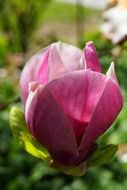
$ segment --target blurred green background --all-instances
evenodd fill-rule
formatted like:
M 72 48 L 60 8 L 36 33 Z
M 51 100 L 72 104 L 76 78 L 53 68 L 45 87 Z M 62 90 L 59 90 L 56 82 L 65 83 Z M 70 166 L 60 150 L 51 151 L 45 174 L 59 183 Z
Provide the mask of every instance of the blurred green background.
M 127 120 L 126 107 L 127 97 L 126 93 L 127 89 L 127 42 L 120 46 L 113 46 L 110 42 L 105 40 L 99 30 L 99 25 L 101 21 L 101 11 L 88 8 L 77 5 L 58 2 L 51 0 L 41 0 L 37 1 L 33 0 L 5 0 L 0 2 L 0 190 L 29 190 L 33 189 L 38 190 L 115 190 L 126 190 L 127 186 L 127 164 L 123 158 L 127 153 Z M 68 176 L 50 168 L 40 160 L 33 157 L 26 153 L 16 139 L 13 138 L 9 125 L 8 115 L 9 113 L 10 107 L 19 101 L 19 88 L 18 84 L 21 71 L 26 60 L 33 54 L 48 44 L 57 40 L 61 40 L 78 46 L 82 49 L 87 41 L 93 40 L 97 48 L 101 61 L 103 72 L 105 72 L 113 59 L 115 61 L 116 73 L 121 86 L 125 101 L 123 109 L 119 116 L 110 130 L 98 140 L 103 144 L 113 143 L 120 144 L 117 156 L 109 163 L 99 167 L 89 169 L 83 177 L 74 177 Z

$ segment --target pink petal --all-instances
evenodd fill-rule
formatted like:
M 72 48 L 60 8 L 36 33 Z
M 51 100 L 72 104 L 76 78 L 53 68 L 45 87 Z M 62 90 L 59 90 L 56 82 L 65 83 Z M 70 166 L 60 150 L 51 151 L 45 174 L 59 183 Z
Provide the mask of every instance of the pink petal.
M 63 75 L 68 72 L 65 67 L 63 63 L 63 60 L 61 58 L 61 51 L 60 53 L 58 49 L 57 48 L 57 47 L 59 43 L 55 43 L 51 45 L 49 55 L 48 61 L 49 67 L 49 81 L 53 80 L 53 79 L 57 78 L 62 75 Z
M 48 77 L 49 81 L 54 80 L 54 79 L 59 77 L 70 71 L 80 69 L 84 67 L 80 65 L 80 60 L 82 53 L 82 51 L 80 49 L 68 44 L 59 42 L 57 42 L 50 45 L 49 52 L 47 60 L 48 64 Z M 40 67 L 38 77 L 39 75 L 41 79 L 41 75 L 43 75 L 45 65 L 43 63 L 42 67 Z
M 114 83 L 114 81 L 108 78 L 107 83 L 99 100 L 97 103 L 91 118 L 88 126 L 82 139 L 82 141 L 79 148 L 79 151 L 81 155 L 81 159 L 84 160 L 84 156 L 88 153 L 90 148 L 99 136 L 105 132 L 111 125 L 119 113 L 122 107 L 123 103 L 123 99 L 121 94 L 120 89 L 117 83 Z
M 111 80 L 112 78 L 112 82 L 113 81 L 119 86 L 117 78 L 115 73 L 115 69 L 114 62 L 112 62 L 106 74 L 106 76 L 110 78 Z
M 48 60 L 49 58 L 50 46 L 47 51 L 47 53 L 46 51 L 44 55 L 43 56 L 43 60 L 35 76 L 35 79 L 33 80 L 38 81 L 42 82 L 42 84 L 47 84 L 48 82 L 48 73 L 49 73 Z
M 86 47 L 84 49 L 84 59 L 85 69 L 90 69 L 94 71 L 101 72 L 101 68 L 98 56 L 96 50 L 96 49 L 93 42 L 88 42 L 87 44 L 86 42 Z
M 59 42 L 58 42 L 51 44 L 51 45 L 44 49 L 40 52 L 32 57 L 27 63 L 24 68 L 21 75 L 20 82 L 21 95 L 23 103 L 25 104 L 28 94 L 28 86 L 29 82 L 37 81 L 42 83 L 45 84 L 54 79 L 59 77 L 64 74 L 73 70 L 75 70 L 83 68 L 83 65 L 80 64 L 80 61 L 79 61 L 82 54 L 82 52 L 80 49 L 68 44 L 63 43 Z
M 38 71 L 40 67 L 43 62 L 43 59 L 45 64 L 45 58 L 46 60 L 45 55 L 46 57 L 45 52 L 47 55 L 48 48 L 44 49 L 42 49 L 44 50 L 34 55 L 26 64 L 21 74 L 20 81 L 20 85 L 21 97 L 24 104 L 25 104 L 28 94 L 28 84 L 33 81 L 35 81 Z
M 64 113 L 56 102 L 53 97 L 50 93 L 47 88 L 44 88 L 40 85 L 39 84 L 35 91 L 31 92 L 28 97 L 25 109 L 26 120 L 29 127 L 33 135 L 38 141 L 39 142 L 46 147 L 54 159 L 60 162 L 67 164 L 72 164 L 75 159 L 77 158 L 78 154 L 76 141 L 74 133 L 70 122 Z
M 75 48 L 77 47 L 64 43 L 59 42 L 51 44 L 50 49 L 48 63 L 49 61 L 49 81 L 50 81 L 63 75 L 67 73 L 68 72 L 79 69 L 83 68 L 84 67 L 80 64 L 80 60 L 82 53 L 82 52 L 79 48 Z
M 83 69 L 83 65 L 80 64 L 80 61 L 79 61 L 82 55 L 82 50 L 72 45 L 64 43 L 59 42 L 57 43 L 56 44 L 56 48 L 59 53 L 59 54 L 61 57 L 61 59 L 64 65 L 67 70 L 67 71 L 71 71 L 76 70 Z
M 80 145 L 80 143 L 85 132 L 86 128 L 87 128 L 95 109 L 98 104 L 107 84 L 108 80 L 106 76 L 102 74 L 88 70 L 84 70 L 79 71 L 75 71 L 65 75 L 65 76 L 51 82 L 47 85 L 47 87 L 54 97 L 63 110 L 69 118 L 73 125 L 78 145 Z

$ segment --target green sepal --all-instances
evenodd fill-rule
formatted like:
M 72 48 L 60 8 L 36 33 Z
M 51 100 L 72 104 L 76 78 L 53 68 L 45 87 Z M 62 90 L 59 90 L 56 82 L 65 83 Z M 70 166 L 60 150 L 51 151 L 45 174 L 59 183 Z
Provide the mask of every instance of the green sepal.
M 83 176 L 86 171 L 86 163 L 85 162 L 79 165 L 75 166 L 69 166 L 60 164 L 60 165 L 56 163 L 53 162 L 51 165 L 51 167 L 52 167 L 59 170 L 60 171 L 68 175 L 75 176 L 76 177 Z
M 86 167 L 81 167 L 83 166 L 79 167 L 81 166 L 71 166 L 69 167 L 65 166 L 64 165 L 63 169 L 63 171 L 61 167 L 61 171 L 68 175 L 75 176 L 75 177 L 79 177 L 84 175 L 86 171 Z
M 103 147 L 98 147 L 88 159 L 87 162 L 87 167 L 96 166 L 104 164 L 110 161 L 113 157 L 117 151 L 118 149 L 118 145 L 108 144 L 110 145 L 107 145 Z
M 18 106 L 15 106 L 11 108 L 9 117 L 10 121 L 10 125 L 13 133 L 19 140 L 23 145 L 26 151 L 33 156 L 34 156 L 43 160 L 47 162 L 50 162 L 51 158 L 48 152 L 45 147 L 44 147 L 36 141 L 36 139 L 30 134 L 25 121 L 25 117 L 23 112 L 22 111 Z

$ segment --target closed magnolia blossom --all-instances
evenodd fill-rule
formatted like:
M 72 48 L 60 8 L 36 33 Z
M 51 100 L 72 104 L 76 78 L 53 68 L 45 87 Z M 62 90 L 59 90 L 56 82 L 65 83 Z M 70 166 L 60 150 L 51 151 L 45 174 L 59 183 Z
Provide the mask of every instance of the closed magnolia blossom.
M 69 166 L 77 166 L 85 164 L 89 156 L 95 147 L 97 138 L 109 128 L 117 116 L 121 109 L 123 102 L 121 93 L 114 69 L 114 64 L 112 63 L 106 74 L 101 74 L 101 68 L 97 54 L 93 42 L 88 42 L 83 51 L 78 48 L 68 44 L 59 42 L 57 42 L 50 45 L 32 57 L 25 66 L 21 75 L 20 85 L 21 91 L 21 95 L 24 106 L 26 122 L 31 133 L 36 140 L 46 148 L 51 156 L 54 163 Z

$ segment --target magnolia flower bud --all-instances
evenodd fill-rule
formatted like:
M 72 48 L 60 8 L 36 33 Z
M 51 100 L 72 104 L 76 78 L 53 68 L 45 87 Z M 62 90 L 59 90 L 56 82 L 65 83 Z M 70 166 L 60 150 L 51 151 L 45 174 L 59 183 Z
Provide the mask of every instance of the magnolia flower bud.
M 22 73 L 20 83 L 21 95 L 24 106 L 26 122 L 31 133 L 37 141 L 47 149 L 52 158 L 54 165 L 59 166 L 61 165 L 66 166 L 78 166 L 84 169 L 88 160 L 89 156 L 95 148 L 97 138 L 105 132 L 111 125 L 122 108 L 123 100 L 114 69 L 114 64 L 112 63 L 107 73 L 106 74 L 102 74 L 99 60 L 93 42 L 88 42 L 83 51 L 71 45 L 59 42 L 52 44 L 31 58 L 25 66 Z

